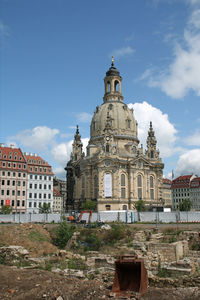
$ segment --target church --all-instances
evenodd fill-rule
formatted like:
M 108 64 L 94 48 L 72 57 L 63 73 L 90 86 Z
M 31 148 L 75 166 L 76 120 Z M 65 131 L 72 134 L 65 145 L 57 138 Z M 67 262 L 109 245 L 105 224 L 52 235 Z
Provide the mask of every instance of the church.
M 162 182 L 164 165 L 159 155 L 156 139 L 151 121 L 147 135 L 146 150 L 143 149 L 143 145 L 139 145 L 138 132 L 138 124 L 134 117 L 134 111 L 127 106 L 123 101 L 122 86 L 122 78 L 119 71 L 115 66 L 112 57 L 112 63 L 104 79 L 105 91 L 102 104 L 96 107 L 90 126 L 90 139 L 87 146 L 86 155 L 83 151 L 83 146 L 78 126 L 75 133 L 70 160 L 67 164 L 65 169 L 67 172 L 67 195 L 66 210 L 79 210 L 84 201 L 89 200 L 95 201 L 97 211 L 114 210 L 134 210 L 134 204 L 139 200 L 143 200 L 147 209 L 162 205 Z

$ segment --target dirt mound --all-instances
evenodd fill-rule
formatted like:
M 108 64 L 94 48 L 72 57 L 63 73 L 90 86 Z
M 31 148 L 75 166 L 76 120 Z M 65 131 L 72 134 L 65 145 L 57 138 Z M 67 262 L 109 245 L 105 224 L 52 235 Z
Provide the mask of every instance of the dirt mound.
M 39 300 L 43 299 L 50 300 L 55 300 L 60 296 L 64 300 L 91 299 L 107 299 L 108 295 L 110 291 L 103 286 L 102 283 L 96 280 L 80 280 L 41 270 L 17 269 L 10 267 L 4 266 L 0 266 L 0 299 L 3 300 L 8 299 L 23 300 L 27 299 L 34 300 Z
M 12 226 L 14 225 L 6 226 L 0 226 L 0 246 L 6 246 L 13 245 L 22 246 L 29 251 L 31 257 L 38 257 L 43 255 L 47 255 L 51 253 L 55 253 L 57 251 L 57 247 L 51 244 L 51 240 L 49 232 L 45 229 L 45 225 L 33 224 L 21 224 L 16 226 Z

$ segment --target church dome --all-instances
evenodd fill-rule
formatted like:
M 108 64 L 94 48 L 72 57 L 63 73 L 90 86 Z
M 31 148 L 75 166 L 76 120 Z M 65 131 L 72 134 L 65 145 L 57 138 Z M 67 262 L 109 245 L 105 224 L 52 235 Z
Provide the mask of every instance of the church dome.
M 90 129 L 90 133 L 91 143 L 100 138 L 105 134 L 105 129 L 108 123 L 113 134 L 118 138 L 127 138 L 139 142 L 137 136 L 137 123 L 133 115 L 133 110 L 128 108 L 128 107 L 123 101 L 123 97 L 121 89 L 121 84 L 122 78 L 119 71 L 114 67 L 113 58 L 112 63 L 110 69 L 108 70 L 104 79 L 105 87 L 104 102 L 101 106 L 97 106 L 92 119 Z
M 136 139 L 137 139 L 137 123 L 133 116 L 133 110 L 130 110 L 127 105 L 120 101 L 117 102 L 115 101 L 111 102 L 107 102 L 96 108 L 96 110 L 92 119 L 90 130 L 90 135 L 91 139 L 93 138 L 102 136 L 104 133 L 108 117 L 109 115 L 109 118 L 110 126 L 112 130 L 114 135 L 132 137 Z

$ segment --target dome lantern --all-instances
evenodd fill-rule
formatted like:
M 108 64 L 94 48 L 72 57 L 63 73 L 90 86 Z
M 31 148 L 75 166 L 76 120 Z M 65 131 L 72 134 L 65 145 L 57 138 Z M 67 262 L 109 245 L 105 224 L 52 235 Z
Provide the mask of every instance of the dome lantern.
M 106 73 L 106 77 L 104 78 L 105 90 L 104 98 L 104 102 L 111 101 L 122 101 L 123 103 L 123 97 L 121 89 L 121 84 L 122 78 L 120 75 L 120 73 L 114 65 L 114 59 L 112 55 L 112 61 L 111 66 L 107 72 Z

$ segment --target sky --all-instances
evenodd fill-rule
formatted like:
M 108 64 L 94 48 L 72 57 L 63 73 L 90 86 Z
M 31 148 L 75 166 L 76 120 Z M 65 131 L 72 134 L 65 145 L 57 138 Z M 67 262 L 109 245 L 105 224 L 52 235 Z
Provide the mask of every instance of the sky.
M 150 120 L 152 121 L 160 154 L 165 165 L 164 176 L 171 179 L 172 169 L 175 176 L 194 173 L 200 176 L 200 0 L 95 0 L 0 0 L 0 142 L 8 146 L 13 144 L 24 152 L 37 153 L 51 165 L 56 176 L 62 179 L 66 177 L 64 169 L 69 158 L 76 125 L 78 124 L 85 150 L 90 134 L 90 123 L 96 106 L 103 104 L 105 72 L 110 68 L 112 54 L 116 65 L 123 79 L 122 86 L 124 102 L 134 109 L 134 116 L 138 123 L 138 136 L 145 149 Z

